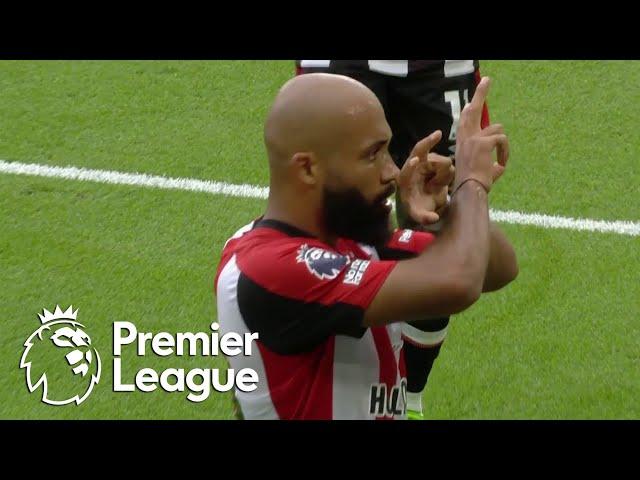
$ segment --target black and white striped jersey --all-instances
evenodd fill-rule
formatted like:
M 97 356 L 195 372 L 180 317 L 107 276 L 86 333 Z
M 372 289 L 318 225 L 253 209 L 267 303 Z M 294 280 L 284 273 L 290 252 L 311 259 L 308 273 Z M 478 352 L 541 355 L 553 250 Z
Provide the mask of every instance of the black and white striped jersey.
M 383 74 L 400 77 L 406 77 L 416 72 L 429 73 L 433 73 L 433 75 L 448 78 L 473 73 L 479 68 L 479 64 L 478 60 L 297 60 L 296 64 L 299 68 L 306 69 L 327 69 L 346 70 L 350 69 L 357 70 L 367 70 Z

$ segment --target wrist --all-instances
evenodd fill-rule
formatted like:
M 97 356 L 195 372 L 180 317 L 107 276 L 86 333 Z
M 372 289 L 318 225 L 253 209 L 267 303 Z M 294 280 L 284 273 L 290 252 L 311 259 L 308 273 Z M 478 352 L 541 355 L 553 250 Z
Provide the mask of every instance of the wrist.
M 452 197 L 465 185 L 469 185 L 471 184 L 477 186 L 481 187 L 488 196 L 490 189 L 485 183 L 478 179 L 473 177 L 468 177 L 463 180 L 457 184 L 452 191 L 451 196 Z

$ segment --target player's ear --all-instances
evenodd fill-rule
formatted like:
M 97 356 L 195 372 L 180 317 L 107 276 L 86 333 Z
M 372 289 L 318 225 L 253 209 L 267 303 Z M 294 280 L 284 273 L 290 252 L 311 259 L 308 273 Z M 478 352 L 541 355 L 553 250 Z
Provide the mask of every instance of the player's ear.
M 310 186 L 318 184 L 319 180 L 320 172 L 319 164 L 317 156 L 311 152 L 299 152 L 294 154 L 291 160 L 291 164 L 294 169 L 296 177 L 303 183 Z

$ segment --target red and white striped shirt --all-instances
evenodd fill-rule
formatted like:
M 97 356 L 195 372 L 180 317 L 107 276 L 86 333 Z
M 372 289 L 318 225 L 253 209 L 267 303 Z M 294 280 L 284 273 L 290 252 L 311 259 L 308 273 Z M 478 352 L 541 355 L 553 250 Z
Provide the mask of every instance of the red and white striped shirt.
M 397 262 L 381 259 L 375 249 L 342 238 L 334 248 L 292 226 L 272 220 L 261 220 L 241 228 L 225 245 L 216 278 L 218 320 L 221 332 L 258 333 L 257 347 L 250 356 L 228 357 L 232 369 L 251 368 L 259 374 L 258 389 L 248 393 L 236 390 L 235 394 L 245 419 L 406 419 L 406 375 L 403 358 L 400 323 L 368 328 L 362 326 L 364 313 Z M 435 239 L 431 234 L 398 229 L 383 251 L 416 255 Z

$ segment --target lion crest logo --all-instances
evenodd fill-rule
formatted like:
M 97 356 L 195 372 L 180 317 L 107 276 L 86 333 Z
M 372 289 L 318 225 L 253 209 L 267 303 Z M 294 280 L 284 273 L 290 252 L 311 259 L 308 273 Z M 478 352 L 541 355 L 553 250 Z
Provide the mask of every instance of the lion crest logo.
M 21 357 L 20 368 L 26 369 L 26 380 L 28 389 L 31 393 L 42 386 L 42 402 L 52 405 L 64 405 L 74 402 L 78 405 L 86 399 L 100 379 L 101 371 L 101 362 L 97 351 L 92 345 L 91 339 L 85 330 L 85 326 L 76 321 L 78 310 L 73 311 L 72 305 L 64 312 L 57 304 L 53 313 L 43 308 L 43 314 L 37 314 L 42 325 L 30 335 L 24 344 L 25 349 Z

